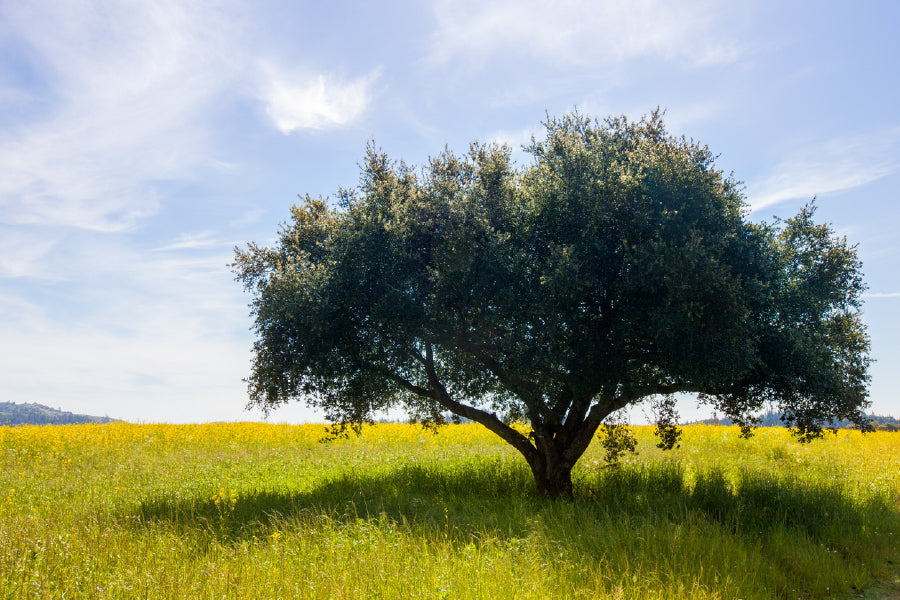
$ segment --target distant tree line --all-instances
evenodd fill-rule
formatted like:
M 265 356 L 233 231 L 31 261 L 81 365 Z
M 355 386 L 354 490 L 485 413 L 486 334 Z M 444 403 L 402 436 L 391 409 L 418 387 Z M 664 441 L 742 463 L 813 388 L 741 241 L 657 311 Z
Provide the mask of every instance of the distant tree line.
M 94 423 L 108 423 L 116 420 L 105 416 L 101 417 L 80 414 L 76 414 L 35 403 L 29 403 L 19 404 L 11 402 L 0 402 L 0 426 L 37 425 L 52 425 Z
M 876 430 L 885 431 L 900 431 L 900 419 L 887 415 L 879 415 L 871 414 L 866 416 Z M 774 427 L 785 426 L 783 421 L 781 412 L 769 410 L 758 417 L 758 425 L 762 427 Z M 691 422 L 704 424 L 723 425 L 727 426 L 733 424 L 729 418 L 725 417 L 720 418 L 716 416 L 712 418 Z M 851 428 L 857 425 L 849 420 L 835 420 L 833 426 L 837 428 Z

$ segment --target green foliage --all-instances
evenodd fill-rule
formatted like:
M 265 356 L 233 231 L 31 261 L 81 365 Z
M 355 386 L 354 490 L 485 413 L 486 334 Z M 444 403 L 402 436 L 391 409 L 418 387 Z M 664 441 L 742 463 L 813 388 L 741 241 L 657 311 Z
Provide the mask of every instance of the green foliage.
M 445 150 L 419 170 L 368 147 L 358 187 L 340 191 L 337 207 L 309 196 L 295 208 L 273 249 L 252 245 L 236 250 L 235 273 L 251 294 L 256 339 L 249 385 L 250 404 L 267 408 L 297 399 L 322 408 L 337 423 L 365 423 L 376 410 L 403 405 L 419 422 L 440 423 L 447 412 L 481 423 L 517 449 L 526 459 L 542 491 L 551 496 L 571 494 L 571 471 L 607 415 L 645 399 L 692 392 L 750 432 L 754 414 L 768 403 L 781 409 L 804 441 L 821 435 L 822 425 L 846 418 L 866 427 L 869 341 L 858 313 L 863 285 L 855 249 L 825 225 L 814 224 L 812 204 L 782 224 L 750 224 L 739 184 L 715 168 L 713 154 L 703 145 L 669 135 L 658 111 L 634 123 L 620 116 L 599 122 L 574 114 L 546 122 L 546 136 L 527 147 L 533 161 L 520 170 L 511 165 L 509 148 L 475 143 L 464 157 Z M 677 446 L 678 429 L 671 417 L 661 422 L 662 445 Z M 527 421 L 528 436 L 508 424 Z
M 671 395 L 665 395 L 654 399 L 653 406 L 656 424 L 655 429 L 655 434 L 658 439 L 657 447 L 663 450 L 669 450 L 680 447 L 679 441 L 682 435 L 681 431 L 677 426 L 677 412 L 675 408 L 675 398 Z
M 601 444 L 605 451 L 605 462 L 610 465 L 618 464 L 621 457 L 626 453 L 636 453 L 637 443 L 637 439 L 632 431 L 627 425 L 620 423 L 604 423 L 601 427 L 600 438 Z

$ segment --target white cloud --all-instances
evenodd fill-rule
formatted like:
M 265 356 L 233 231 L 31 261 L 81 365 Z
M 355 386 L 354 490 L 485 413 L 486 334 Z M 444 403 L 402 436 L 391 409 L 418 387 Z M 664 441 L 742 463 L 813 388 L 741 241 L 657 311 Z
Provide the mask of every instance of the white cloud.
M 264 68 L 267 43 L 261 38 L 247 37 L 255 31 L 243 23 L 230 3 L 186 3 L 175 0 L 100 1 L 36 0 L 28 3 L 0 3 L 0 19 L 15 36 L 16 50 L 35 65 L 40 74 L 40 88 L 19 89 L 7 83 L 0 108 L 22 108 L 24 119 L 0 121 L 0 223 L 60 226 L 103 232 L 128 231 L 159 210 L 166 199 L 157 192 L 162 182 L 196 180 L 206 174 L 238 168 L 217 155 L 215 112 L 230 101 L 239 101 L 265 77 L 264 105 L 280 130 L 286 133 L 306 128 L 321 129 L 344 125 L 359 117 L 368 106 L 377 72 L 350 81 L 323 75 L 310 68 L 302 81 L 274 68 Z
M 874 292 L 871 292 L 863 294 L 863 298 L 900 298 L 900 292 L 894 293 Z
M 172 1 L 118 2 L 53 1 L 49 2 L 5 3 L 0 13 L 30 56 L 40 65 L 46 88 L 45 110 L 0 132 L 0 205 L 3 223 L 61 225 L 100 231 L 124 230 L 158 209 L 158 199 L 151 191 L 153 182 L 190 177 L 209 157 L 204 113 L 214 98 L 238 72 L 222 50 L 231 30 L 218 12 Z
M 310 78 L 289 74 L 268 64 L 262 69 L 267 78 L 263 94 L 267 113 L 281 133 L 288 134 L 305 129 L 320 130 L 344 126 L 360 117 L 371 101 L 373 84 L 379 76 L 377 71 L 355 79 L 347 80 L 320 75 Z
M 755 182 L 749 182 L 747 196 L 753 212 L 788 200 L 799 199 L 810 200 L 814 197 L 843 191 L 864 185 L 896 172 L 900 166 L 894 149 L 900 137 L 900 131 L 896 130 L 864 136 L 837 138 L 821 144 L 813 144 L 796 152 L 782 161 L 770 174 Z
M 193 202 L 192 187 L 168 184 L 241 173 L 246 167 L 216 153 L 228 140 L 220 138 L 222 110 L 241 110 L 255 100 L 261 60 L 278 45 L 256 36 L 256 23 L 235 17 L 240 10 L 262 21 L 255 4 L 233 6 L 231 0 L 217 2 L 166 0 L 34 0 L 0 4 L 0 36 L 4 53 L 0 69 L 0 275 L 0 374 L 4 384 L 2 400 L 39 402 L 76 411 L 134 419 L 198 421 L 213 418 L 259 418 L 244 412 L 251 340 L 246 298 L 226 266 L 233 258 L 223 230 L 259 220 L 266 209 L 254 207 L 225 226 L 229 205 L 205 212 L 210 230 L 179 236 L 171 231 L 175 220 L 192 219 L 209 199 L 204 189 L 196 207 L 180 205 Z M 376 75 L 345 82 L 313 74 L 307 79 L 323 88 L 317 99 L 314 85 L 308 101 L 325 100 L 314 113 L 321 122 L 349 122 L 366 107 Z M 288 99 L 297 81 L 279 80 Z M 147 217 L 164 210 L 157 221 L 147 225 Z M 280 58 L 303 63 L 302 55 Z
M 609 65 L 643 57 L 654 57 L 685 62 L 694 66 L 732 62 L 742 53 L 735 36 L 735 20 L 723 12 L 722 4 L 708 0 L 669 2 L 662 0 L 636 0 L 629 2 L 614 0 L 561 0 L 554 2 L 539 0 L 441 0 L 434 5 L 438 25 L 427 62 L 439 65 L 461 60 L 470 65 L 486 62 L 499 54 L 554 64 L 564 63 L 572 66 Z

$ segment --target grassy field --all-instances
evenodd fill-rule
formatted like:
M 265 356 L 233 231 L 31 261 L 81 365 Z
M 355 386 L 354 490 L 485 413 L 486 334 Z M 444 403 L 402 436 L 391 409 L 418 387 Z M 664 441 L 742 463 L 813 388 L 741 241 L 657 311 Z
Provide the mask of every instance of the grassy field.
M 411 425 L 382 425 L 365 429 L 362 437 L 321 444 L 322 425 L 213 424 L 192 426 L 115 424 L 16 428 L 0 427 L 0 598 L 724 598 L 857 598 L 873 583 L 897 576 L 900 559 L 900 434 L 843 432 L 807 446 L 796 445 L 783 429 L 761 429 L 751 441 L 740 440 L 734 427 L 687 426 L 681 449 L 664 453 L 655 448 L 651 428 L 637 428 L 639 455 L 627 457 L 619 467 L 604 467 L 598 442 L 583 457 L 576 475 L 577 499 L 553 503 L 534 497 L 532 479 L 523 460 L 490 433 L 475 425 L 448 426 L 436 435 Z

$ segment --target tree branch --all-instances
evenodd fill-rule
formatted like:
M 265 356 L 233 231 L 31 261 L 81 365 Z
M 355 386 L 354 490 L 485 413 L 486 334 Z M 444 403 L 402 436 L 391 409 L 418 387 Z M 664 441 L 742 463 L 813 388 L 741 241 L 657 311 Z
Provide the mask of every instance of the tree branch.
M 432 399 L 436 399 L 436 395 L 434 390 L 429 390 L 416 385 L 394 373 L 386 370 L 379 370 L 383 375 L 404 389 L 417 395 Z
M 436 401 L 442 406 L 453 413 L 479 423 L 506 441 L 518 450 L 530 464 L 540 458 L 536 449 L 526 437 L 511 427 L 502 422 L 495 414 L 459 402 L 453 399 L 439 379 L 435 368 L 431 343 L 426 342 L 426 357 L 416 357 L 422 362 L 433 390 L 428 390 L 429 394 L 421 394 Z
M 526 401 L 526 405 L 537 405 L 538 396 L 533 389 L 533 385 L 504 368 L 499 360 L 485 353 L 481 346 L 457 335 L 453 340 L 454 345 L 469 353 L 494 375 L 507 389 Z

